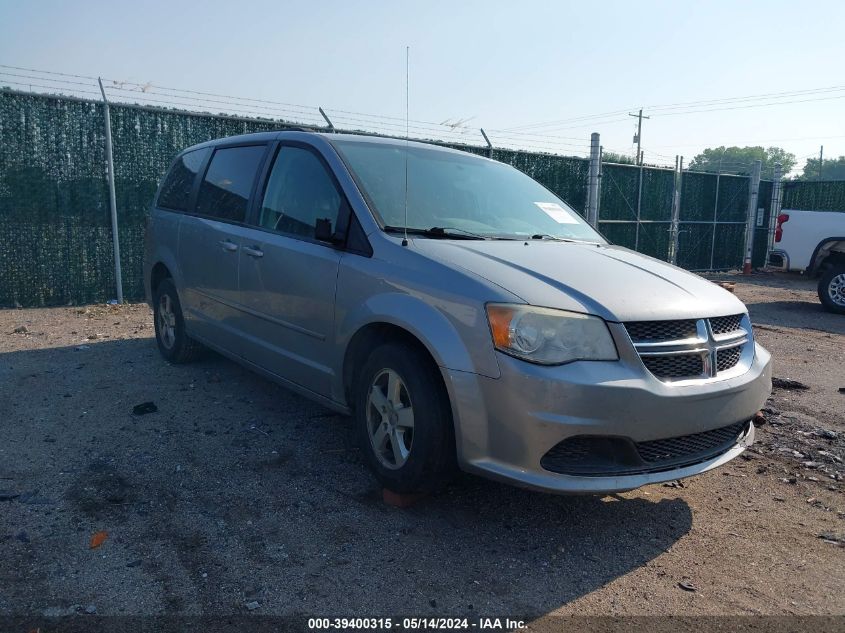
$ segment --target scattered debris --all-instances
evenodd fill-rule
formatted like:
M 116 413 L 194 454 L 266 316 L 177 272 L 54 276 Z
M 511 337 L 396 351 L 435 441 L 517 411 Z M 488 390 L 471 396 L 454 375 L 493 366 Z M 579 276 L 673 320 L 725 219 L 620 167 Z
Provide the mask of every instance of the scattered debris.
M 260 607 L 260 603 L 256 601 L 250 601 L 252 602 L 247 602 L 245 605 L 248 610 L 252 611 L 257 609 Z
M 84 610 L 86 614 L 92 615 L 97 613 L 97 609 L 95 605 L 91 604 L 91 605 L 86 606 Z
M 674 488 L 684 488 L 686 487 L 682 480 L 676 480 L 675 481 L 667 482 L 663 484 L 663 487 Z
M 828 531 L 818 534 L 818 537 L 824 540 L 825 542 L 837 545 L 841 547 L 845 547 L 845 533 L 839 533 Z
M 143 415 L 157 412 L 158 409 L 154 402 L 144 402 L 133 407 L 133 414 L 138 415 Z
M 693 584 L 686 582 L 678 582 L 678 587 L 684 590 L 684 591 L 693 592 L 697 591 L 697 586 L 696 588 Z
M 755 426 L 761 426 L 766 424 L 767 420 L 762 410 L 754 414 L 752 421 Z
M 772 379 L 772 384 L 773 388 L 787 390 L 805 390 L 809 389 L 809 386 L 797 380 L 774 377 Z
M 818 454 L 829 458 L 834 461 L 838 463 L 842 463 L 842 459 L 836 455 L 828 451 L 822 450 L 818 450 Z
M 94 549 L 98 548 L 106 541 L 108 537 L 108 533 L 105 531 L 98 531 L 91 536 L 89 547 L 90 549 Z

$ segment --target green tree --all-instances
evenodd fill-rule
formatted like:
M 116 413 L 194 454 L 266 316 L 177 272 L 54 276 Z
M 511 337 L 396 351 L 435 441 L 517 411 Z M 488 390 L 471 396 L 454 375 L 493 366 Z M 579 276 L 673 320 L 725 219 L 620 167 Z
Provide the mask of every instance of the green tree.
M 845 156 L 841 156 L 835 159 L 824 159 L 822 165 L 821 178 L 819 168 L 819 158 L 811 158 L 807 159 L 801 175 L 797 176 L 796 180 L 845 180 Z
M 602 151 L 602 162 L 624 164 L 635 164 L 634 158 L 630 156 L 614 152 L 608 151 Z
M 694 157 L 690 163 L 689 169 L 696 171 L 708 171 L 746 174 L 751 172 L 754 161 L 761 160 L 763 177 L 771 177 L 775 164 L 779 162 L 782 166 L 782 174 L 788 174 L 797 163 L 795 155 L 777 147 L 764 148 L 760 146 L 732 147 L 721 146 L 716 148 L 708 148 Z

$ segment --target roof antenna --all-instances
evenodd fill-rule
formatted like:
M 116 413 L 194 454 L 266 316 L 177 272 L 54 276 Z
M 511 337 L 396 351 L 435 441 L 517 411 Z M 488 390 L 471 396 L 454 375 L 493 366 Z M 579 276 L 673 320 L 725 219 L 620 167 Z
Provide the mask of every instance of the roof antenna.
M 405 147 L 405 181 L 404 204 L 404 237 L 402 242 L 402 246 L 408 246 L 407 220 L 408 208 L 408 154 L 409 132 L 409 46 L 406 46 L 406 124 Z

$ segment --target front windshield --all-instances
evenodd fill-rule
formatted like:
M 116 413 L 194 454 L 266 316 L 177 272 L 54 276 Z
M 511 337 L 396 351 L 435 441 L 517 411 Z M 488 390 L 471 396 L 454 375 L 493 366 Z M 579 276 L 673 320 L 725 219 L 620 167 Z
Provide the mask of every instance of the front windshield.
M 486 237 L 523 238 L 553 238 L 600 242 L 606 241 L 584 221 L 574 210 L 544 187 L 516 169 L 498 162 L 468 154 L 410 145 L 349 140 L 333 140 L 334 144 L 355 176 L 385 227 L 405 227 L 405 162 L 407 153 L 408 186 L 407 191 L 407 226 L 411 229 L 424 230 L 436 227 L 452 234 L 465 233 Z

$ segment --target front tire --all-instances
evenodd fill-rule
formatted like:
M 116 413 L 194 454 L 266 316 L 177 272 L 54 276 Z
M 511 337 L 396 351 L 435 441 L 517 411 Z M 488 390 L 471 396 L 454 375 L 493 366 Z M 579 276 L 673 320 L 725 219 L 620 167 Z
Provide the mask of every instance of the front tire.
M 160 352 L 165 359 L 176 364 L 186 363 L 195 359 L 202 350 L 202 346 L 187 335 L 179 297 L 172 279 L 168 278 L 161 281 L 156 289 L 154 297 L 154 320 L 156 340 Z
M 821 302 L 826 310 L 836 313 L 845 314 L 845 265 L 839 264 L 828 268 L 819 280 L 818 291 Z
M 418 348 L 401 342 L 381 344 L 371 352 L 357 377 L 354 394 L 354 419 L 359 442 L 368 464 L 384 487 L 398 493 L 430 492 L 446 484 L 455 470 L 455 447 L 451 413 L 448 398 L 436 367 L 430 358 Z

